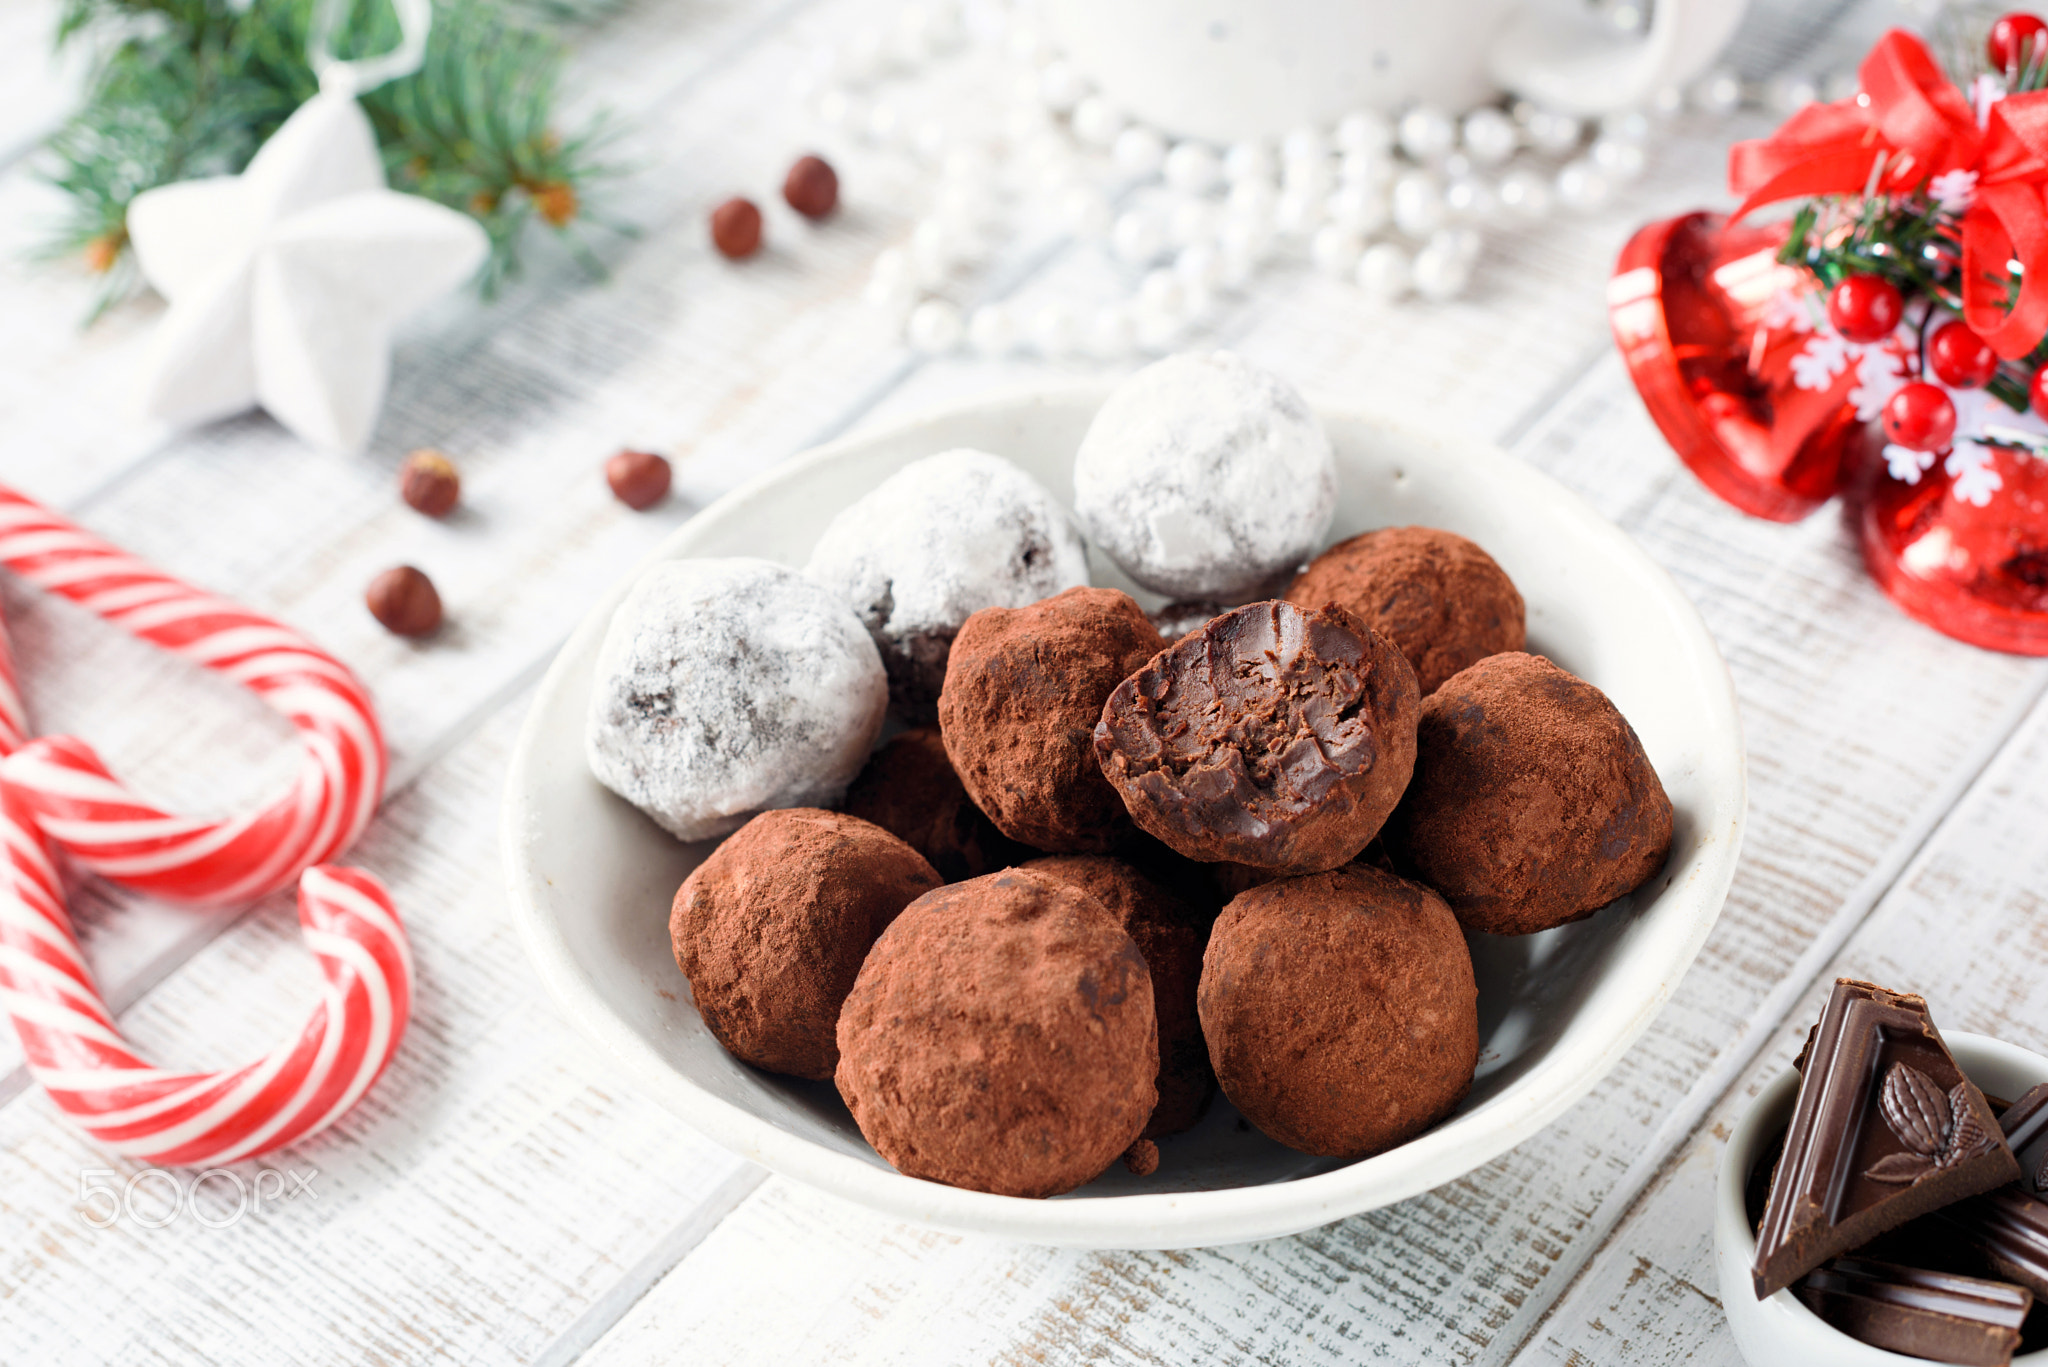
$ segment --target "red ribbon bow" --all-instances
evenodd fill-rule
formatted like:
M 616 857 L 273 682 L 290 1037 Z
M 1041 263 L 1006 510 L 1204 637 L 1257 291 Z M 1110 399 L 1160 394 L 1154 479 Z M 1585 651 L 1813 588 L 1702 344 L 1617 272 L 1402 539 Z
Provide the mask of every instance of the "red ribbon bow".
M 1919 38 L 1895 29 L 1881 37 L 1859 70 L 1861 93 L 1850 100 L 1807 106 L 1766 139 L 1738 143 L 1730 150 L 1730 188 L 1744 199 L 1736 218 L 1761 205 L 1789 198 L 1821 195 L 1910 192 L 1947 171 L 1976 171 L 1975 198 L 1962 220 L 1963 319 L 2002 357 L 2013 360 L 2029 353 L 2048 331 L 2048 134 L 2048 90 L 2011 95 L 1993 106 L 1986 127 L 1980 130 L 1965 95 L 1947 78 Z M 2008 309 L 2010 262 L 2019 264 L 2020 292 Z

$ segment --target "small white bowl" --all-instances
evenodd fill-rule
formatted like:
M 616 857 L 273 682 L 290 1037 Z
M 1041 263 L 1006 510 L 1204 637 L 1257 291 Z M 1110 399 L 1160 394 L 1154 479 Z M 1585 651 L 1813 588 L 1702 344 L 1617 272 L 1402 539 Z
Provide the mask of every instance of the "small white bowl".
M 1721 1298 L 1736 1344 L 1751 1367 L 1926 1367 L 1927 1360 L 1898 1354 L 1861 1342 L 1827 1324 L 1785 1288 L 1759 1301 L 1754 1292 L 1751 1272 L 1756 1244 L 1745 1207 L 1745 1183 L 1764 1146 L 1789 1122 L 1797 1094 L 1799 1073 L 1789 1068 L 1761 1091 L 1733 1128 L 1718 1167 L 1714 1222 L 1716 1266 Z M 1986 1093 L 2012 1100 L 2048 1078 L 2048 1058 L 2003 1041 L 1973 1033 L 1944 1031 L 1942 1035 L 1959 1067 Z M 2013 1367 L 2048 1367 L 2048 1350 L 2013 1357 Z
M 1353 1164 L 1313 1158 L 1266 1140 L 1219 1097 L 1197 1129 L 1163 1141 L 1160 1171 L 1140 1180 L 1117 1167 L 1071 1196 L 1039 1202 L 958 1189 L 899 1175 L 868 1147 L 832 1086 L 769 1075 L 733 1060 L 704 1029 L 672 960 L 665 922 L 673 892 L 710 846 L 679 844 L 593 779 L 582 756 L 594 655 L 630 575 L 594 605 L 541 684 L 512 759 L 503 808 L 502 847 L 513 915 L 541 979 L 566 1015 L 654 1096 L 706 1135 L 774 1170 L 899 1219 L 1036 1243 L 1115 1248 L 1184 1248 L 1283 1236 L 1407 1198 L 1464 1175 L 1535 1133 L 1593 1087 L 1651 1022 L 1698 951 L 1722 906 L 1737 861 L 1746 810 L 1744 758 L 1732 685 L 1711 636 L 1668 575 L 1576 495 L 1497 449 L 1323 407 L 1341 471 L 1333 541 L 1373 527 L 1416 523 L 1454 529 L 1491 551 L 1528 601 L 1530 647 L 1605 690 L 1636 729 L 1676 808 L 1673 853 L 1653 882 L 1589 919 L 1531 937 L 1470 936 L 1480 990 L 1481 1061 L 1472 1093 L 1449 1119 L 1404 1146 Z M 910 460 L 960 445 L 1008 456 L 1070 504 L 1072 455 L 1108 387 L 1087 384 L 981 402 L 829 446 L 780 466 L 708 508 L 670 538 L 653 558 L 752 554 L 800 567 L 830 517 Z M 1133 588 L 1111 565 L 1092 557 L 1094 583 Z

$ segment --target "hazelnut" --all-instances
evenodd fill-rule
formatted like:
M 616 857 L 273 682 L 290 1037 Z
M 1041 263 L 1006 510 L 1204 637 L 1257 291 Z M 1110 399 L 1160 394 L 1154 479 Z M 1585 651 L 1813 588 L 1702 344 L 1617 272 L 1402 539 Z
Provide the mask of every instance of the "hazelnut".
M 727 258 L 737 260 L 750 256 L 758 250 L 762 236 L 762 216 L 757 206 L 745 198 L 735 196 L 714 209 L 710 219 L 711 236 L 716 249 Z
M 382 572 L 372 580 L 365 594 L 365 600 L 371 614 L 390 632 L 404 637 L 422 637 L 432 634 L 441 624 L 443 613 L 439 595 L 431 581 L 421 570 L 408 565 L 401 565 Z
M 458 472 L 446 456 L 436 450 L 424 449 L 413 451 L 400 470 L 400 492 L 405 503 L 425 515 L 436 518 L 443 517 L 453 509 L 459 499 L 460 481 Z
M 816 155 L 805 155 L 795 162 L 788 173 L 783 189 L 784 198 L 791 207 L 808 219 L 821 219 L 831 214 L 838 204 L 838 177 L 830 164 Z
M 1161 1158 L 1157 1145 L 1153 1140 L 1141 1138 L 1132 1144 L 1121 1157 L 1128 1171 L 1137 1176 L 1149 1176 L 1157 1170 Z
M 614 495 L 622 502 L 636 511 L 646 510 L 662 500 L 669 491 L 672 474 L 670 463 L 658 454 L 627 449 L 620 451 L 608 460 L 605 467 L 606 479 Z

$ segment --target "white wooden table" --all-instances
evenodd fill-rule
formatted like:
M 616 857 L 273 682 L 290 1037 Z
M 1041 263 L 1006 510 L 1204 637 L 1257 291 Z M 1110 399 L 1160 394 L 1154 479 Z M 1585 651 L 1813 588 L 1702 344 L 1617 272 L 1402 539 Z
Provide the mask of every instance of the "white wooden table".
M 144 1183 L 132 1215 L 95 1229 L 80 1183 L 123 1183 L 137 1171 L 67 1131 L 0 1040 L 0 1360 L 10 1364 L 299 1363 L 1735 1363 L 1708 1262 L 1711 1171 L 1731 1114 L 1787 1060 L 1833 976 L 1846 972 L 1925 992 L 1943 1023 L 2048 1048 L 2048 665 L 1974 651 L 1910 623 L 1880 599 L 1831 513 L 1790 528 L 1745 520 L 1704 493 L 1658 439 L 1610 351 L 1601 287 L 1632 223 L 1724 199 L 1723 147 L 1773 120 L 1681 118 L 1656 150 L 1652 173 L 1613 212 L 1496 240 L 1472 297 L 1449 307 L 1379 307 L 1295 264 L 1231 300 L 1209 334 L 1313 390 L 1494 438 L 1586 495 L 1671 569 L 1704 613 L 1736 675 L 1750 752 L 1753 813 L 1740 876 L 1711 939 L 1669 1006 L 1611 1077 L 1543 1134 L 1456 1184 L 1287 1241 L 1195 1252 L 1079 1255 L 899 1227 L 750 1167 L 643 1100 L 552 1011 L 513 937 L 499 884 L 495 813 L 509 745 L 538 672 L 599 589 L 717 492 L 822 438 L 975 393 L 1086 368 L 911 357 L 857 298 L 874 251 L 906 236 L 927 191 L 895 159 L 826 142 L 846 181 L 848 211 L 818 230 L 775 213 L 766 257 L 736 269 L 707 249 L 704 212 L 734 190 L 768 201 L 790 156 L 820 140 L 783 90 L 810 48 L 894 12 L 892 0 L 642 0 L 581 39 L 574 86 L 629 118 L 639 173 L 612 202 L 642 233 L 604 248 L 614 274 L 596 283 L 549 254 L 495 307 L 456 299 L 408 333 L 372 453 L 352 460 L 311 453 L 257 416 L 172 438 L 135 429 L 117 404 L 157 310 L 140 303 L 80 332 L 90 282 L 22 258 L 50 198 L 16 160 L 0 182 L 0 476 L 162 566 L 296 623 L 359 670 L 379 698 L 396 765 L 384 812 L 352 857 L 388 880 L 411 928 L 421 976 L 413 1028 L 386 1077 L 335 1130 L 264 1162 L 311 1184 L 242 1215 L 212 1191 L 158 1228 L 162 1192 Z M 185 809 L 224 808 L 279 780 L 283 727 L 231 689 L 4 580 L 0 589 L 40 728 L 86 733 L 137 784 Z M 195 1067 L 237 1062 L 295 1023 L 315 985 L 287 897 L 219 915 L 175 912 L 90 884 L 75 899 L 92 960 L 128 1034 L 153 1057 Z M 1778 0 L 1751 14 L 1731 58 L 1746 73 L 1851 66 L 1896 6 Z M 1109 268 L 1095 250 L 1038 238 L 1015 245 L 984 277 L 1021 305 L 1097 298 Z M 382 634 L 358 599 L 372 572 L 403 560 L 428 568 L 449 604 L 449 627 L 423 646 Z M 5 12 L 5 146 L 17 146 L 62 96 L 31 40 L 47 11 L 20 3 Z M 447 448 L 464 470 L 466 510 L 436 525 L 396 501 L 394 468 L 415 445 Z M 641 516 L 609 499 L 597 465 L 627 443 L 673 454 L 678 496 Z

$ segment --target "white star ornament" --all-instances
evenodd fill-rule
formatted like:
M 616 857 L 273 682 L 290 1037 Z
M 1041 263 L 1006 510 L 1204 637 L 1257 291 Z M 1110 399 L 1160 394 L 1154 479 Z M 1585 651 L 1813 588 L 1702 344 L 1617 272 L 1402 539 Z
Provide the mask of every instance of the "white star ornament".
M 303 104 L 258 151 L 242 174 L 178 182 L 147 191 L 132 202 L 127 221 L 141 271 L 171 305 L 153 340 L 141 389 L 145 414 L 181 425 L 204 423 L 259 405 L 300 438 L 317 446 L 353 452 L 364 446 L 382 405 L 388 379 L 391 332 L 402 319 L 471 276 L 489 251 L 486 235 L 472 218 L 422 198 L 388 190 L 369 121 L 353 96 L 326 90 Z

